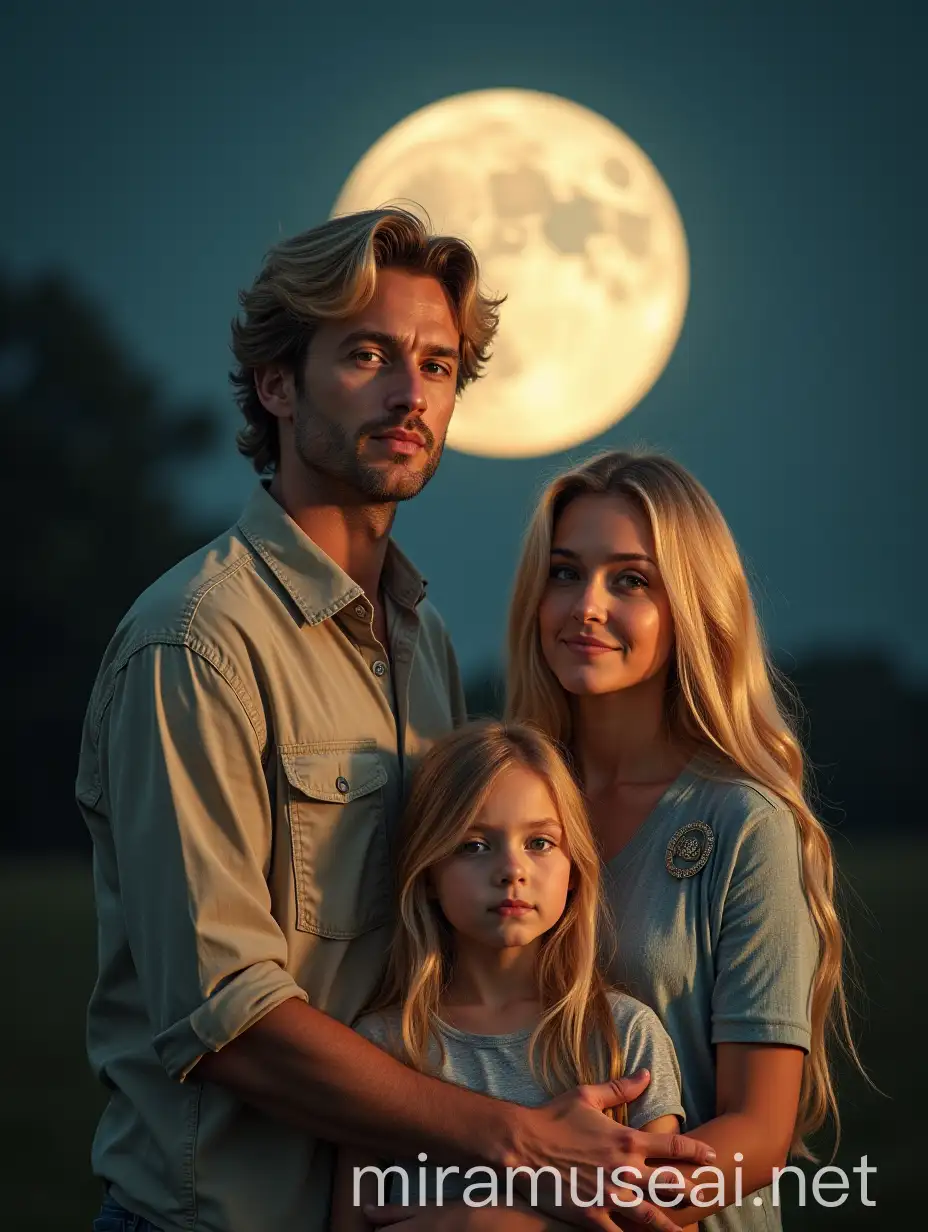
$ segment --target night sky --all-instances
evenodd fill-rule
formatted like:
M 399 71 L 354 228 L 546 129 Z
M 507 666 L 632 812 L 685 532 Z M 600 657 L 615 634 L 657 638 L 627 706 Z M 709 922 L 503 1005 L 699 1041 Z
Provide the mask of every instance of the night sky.
M 397 520 L 397 539 L 423 571 L 468 670 L 494 657 L 499 647 L 518 542 L 533 495 L 547 476 L 596 449 L 643 443 L 666 449 L 696 473 L 720 503 L 748 560 L 774 651 L 795 656 L 827 648 L 883 653 L 908 677 L 928 675 L 928 639 L 924 634 L 923 415 L 925 166 L 921 12 L 915 3 L 703 2 L 460 6 L 201 3 L 126 5 L 13 3 L 0 16 L 0 263 L 18 273 L 60 268 L 102 306 L 113 329 L 173 398 L 208 398 L 223 419 L 225 442 L 217 456 L 177 477 L 178 499 L 211 524 L 234 517 L 256 479 L 232 443 L 239 419 L 228 389 L 228 322 L 270 243 L 324 219 L 353 165 L 387 128 L 431 100 L 469 90 L 513 85 L 563 95 L 601 113 L 629 133 L 656 164 L 683 214 L 691 256 L 692 294 L 682 337 L 663 377 L 638 408 L 604 436 L 567 454 L 506 463 L 447 452 L 436 480 Z

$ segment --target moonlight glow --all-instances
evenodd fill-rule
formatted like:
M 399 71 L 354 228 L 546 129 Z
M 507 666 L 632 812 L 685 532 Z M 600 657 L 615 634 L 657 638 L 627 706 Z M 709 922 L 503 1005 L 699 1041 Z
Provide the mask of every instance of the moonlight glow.
M 416 203 L 428 210 L 434 230 L 466 237 L 478 254 L 486 287 L 508 295 L 487 376 L 468 389 L 453 416 L 447 443 L 469 454 L 528 457 L 566 448 L 600 434 L 634 407 L 658 379 L 680 334 L 688 296 L 688 258 L 684 230 L 673 199 L 653 164 L 627 135 L 598 114 L 560 97 L 506 88 L 449 97 L 412 114 L 380 138 L 350 174 L 332 213 L 342 213 L 394 203 Z

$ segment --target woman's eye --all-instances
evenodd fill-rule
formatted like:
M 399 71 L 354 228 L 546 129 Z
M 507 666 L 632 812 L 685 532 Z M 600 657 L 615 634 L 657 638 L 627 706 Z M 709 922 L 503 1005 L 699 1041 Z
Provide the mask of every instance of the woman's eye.
M 635 590 L 649 587 L 648 580 L 640 574 L 634 573 L 623 573 L 618 579 L 619 584 L 628 589 Z
M 574 581 L 577 575 L 575 570 L 566 565 L 560 564 L 552 564 L 549 570 L 549 579 L 557 581 Z

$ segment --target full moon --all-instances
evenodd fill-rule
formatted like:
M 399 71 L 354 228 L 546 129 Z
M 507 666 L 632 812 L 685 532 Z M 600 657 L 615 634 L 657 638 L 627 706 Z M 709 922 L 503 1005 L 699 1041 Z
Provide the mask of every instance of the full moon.
M 448 431 L 448 445 L 467 453 L 499 457 L 535 456 L 565 449 L 600 434 L 636 406 L 662 373 L 680 334 L 688 298 L 689 266 L 685 232 L 674 200 L 654 165 L 629 136 L 598 114 L 562 97 L 518 89 L 499 89 L 454 95 L 411 114 L 379 139 L 351 172 L 332 211 L 335 215 L 392 203 L 425 207 L 435 231 L 465 237 L 479 256 L 483 285 L 495 295 L 507 295 L 487 374 L 464 391 Z

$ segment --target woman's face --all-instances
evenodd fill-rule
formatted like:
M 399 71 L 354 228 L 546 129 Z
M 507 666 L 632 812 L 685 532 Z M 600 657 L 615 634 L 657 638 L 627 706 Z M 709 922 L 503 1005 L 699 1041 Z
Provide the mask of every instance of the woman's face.
M 549 576 L 538 611 L 541 647 L 545 660 L 564 689 L 571 694 L 606 694 L 630 688 L 667 673 L 673 648 L 673 625 L 669 601 L 657 566 L 653 537 L 648 519 L 635 503 L 619 495 L 583 495 L 570 502 L 554 527 Z

